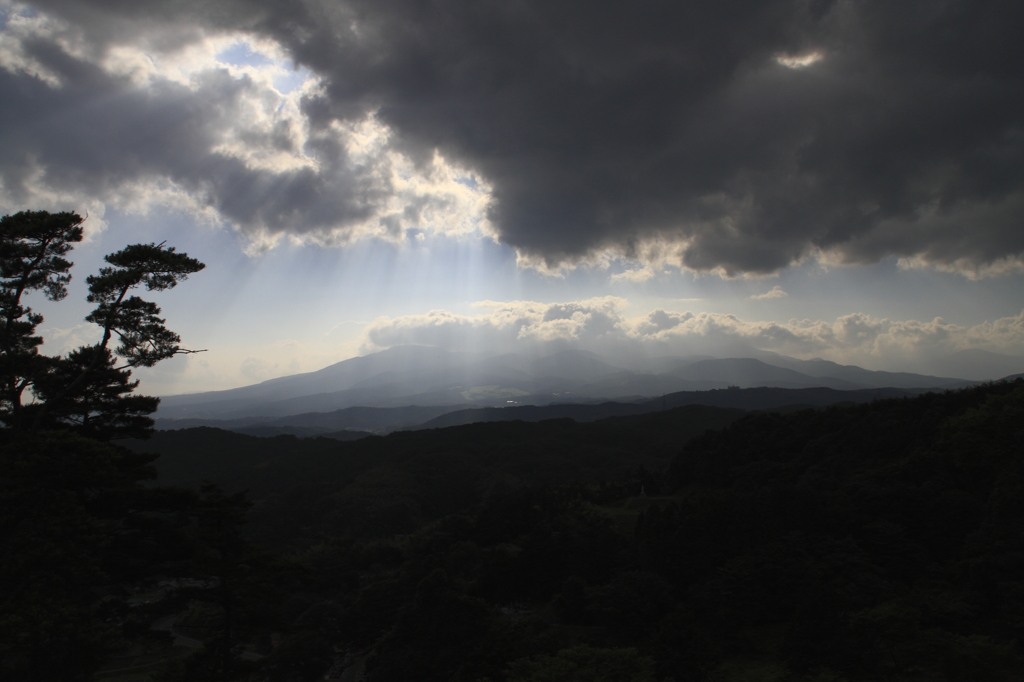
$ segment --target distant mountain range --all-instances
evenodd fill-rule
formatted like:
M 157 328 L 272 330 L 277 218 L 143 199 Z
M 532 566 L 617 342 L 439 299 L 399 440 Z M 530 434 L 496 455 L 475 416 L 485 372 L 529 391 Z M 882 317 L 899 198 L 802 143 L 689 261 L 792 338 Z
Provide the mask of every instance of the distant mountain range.
M 518 420 L 532 422 L 550 419 L 569 418 L 579 422 L 588 422 L 606 418 L 641 415 L 687 405 L 699 405 L 747 410 L 767 410 L 787 412 L 842 403 L 861 403 L 879 399 L 911 397 L 928 389 L 864 389 L 844 391 L 821 387 L 797 389 L 762 387 L 743 389 L 735 388 L 671 393 L 658 398 L 627 402 L 612 401 L 597 403 L 557 403 L 545 405 L 520 405 L 500 407 L 436 406 L 425 407 L 411 406 L 388 408 L 354 407 L 328 412 L 316 412 L 280 417 L 252 417 L 232 419 L 157 419 L 157 428 L 161 430 L 191 428 L 206 426 L 256 436 L 292 435 L 302 437 L 327 437 L 346 440 L 401 430 L 419 430 L 485 422 Z
M 210 425 L 260 435 L 314 435 L 340 431 L 382 432 L 431 424 L 442 417 L 446 423 L 465 423 L 466 415 L 496 416 L 487 409 L 515 407 L 507 413 L 528 414 L 522 406 L 585 405 L 594 412 L 602 402 L 634 406 L 613 408 L 614 415 L 659 409 L 660 396 L 689 394 L 674 405 L 693 403 L 741 407 L 697 398 L 696 393 L 730 388 L 823 389 L 844 393 L 826 398 L 781 394 L 767 403 L 749 404 L 744 409 L 767 409 L 789 404 L 817 405 L 845 401 L 859 402 L 867 389 L 900 389 L 906 396 L 925 390 L 960 388 L 977 382 L 918 374 L 873 371 L 819 359 L 801 360 L 769 352 L 755 351 L 756 357 L 716 358 L 705 355 L 632 359 L 628 368 L 586 350 L 566 350 L 546 357 L 457 353 L 426 346 L 399 346 L 374 354 L 346 360 L 314 372 L 288 376 L 230 390 L 164 397 L 158 413 L 158 429 Z M 974 355 L 964 361 L 992 364 L 1000 358 Z

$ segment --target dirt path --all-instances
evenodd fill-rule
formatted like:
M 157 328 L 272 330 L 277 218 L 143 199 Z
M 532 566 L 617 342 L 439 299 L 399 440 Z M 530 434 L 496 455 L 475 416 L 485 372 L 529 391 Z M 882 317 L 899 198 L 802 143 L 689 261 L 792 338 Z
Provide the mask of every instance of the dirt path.
M 166 616 L 153 622 L 150 627 L 151 630 L 160 630 L 170 632 L 174 638 L 174 645 L 195 649 L 203 647 L 203 642 L 199 640 L 184 636 L 177 633 L 173 630 L 173 625 L 177 622 L 178 614 Z

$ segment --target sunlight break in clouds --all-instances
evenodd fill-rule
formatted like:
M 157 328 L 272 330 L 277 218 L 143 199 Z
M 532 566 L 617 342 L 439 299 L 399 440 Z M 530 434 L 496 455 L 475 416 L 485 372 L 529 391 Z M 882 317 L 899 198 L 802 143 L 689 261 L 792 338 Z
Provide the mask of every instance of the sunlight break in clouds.
M 6 152 L 0 157 L 0 209 L 9 212 L 26 207 L 61 210 L 70 206 L 101 217 L 106 207 L 143 215 L 154 207 L 171 207 L 210 224 L 225 221 L 248 238 L 253 252 L 272 247 L 281 238 L 339 246 L 368 237 L 401 242 L 409 229 L 455 235 L 491 233 L 485 213 L 491 189 L 481 177 L 448 162 L 440 153 L 413 161 L 392 144 L 393 132 L 370 111 L 349 121 L 312 122 L 302 107 L 323 87 L 316 75 L 284 93 L 274 85 L 294 70 L 279 42 L 248 32 L 199 33 L 182 43 L 154 44 L 134 36 L 102 47 L 92 43 L 84 29 L 42 13 L 8 5 L 10 15 L 0 35 L 0 88 L 20 91 L 21 97 L 7 102 L 13 114 L 0 133 Z M 230 62 L 232 52 L 248 55 L 248 59 Z

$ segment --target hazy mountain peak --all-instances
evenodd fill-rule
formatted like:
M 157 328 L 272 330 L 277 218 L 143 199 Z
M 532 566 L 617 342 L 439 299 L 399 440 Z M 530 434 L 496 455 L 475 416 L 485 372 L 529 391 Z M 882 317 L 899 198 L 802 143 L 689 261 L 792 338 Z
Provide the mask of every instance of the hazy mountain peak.
M 206 418 L 235 419 L 253 416 L 275 417 L 364 406 L 368 407 L 429 406 L 463 404 L 474 406 L 576 402 L 601 399 L 651 397 L 678 391 L 699 391 L 736 385 L 745 387 L 768 386 L 788 388 L 823 387 L 841 390 L 884 387 L 907 388 L 951 388 L 963 385 L 964 381 L 906 373 L 876 372 L 823 360 L 802 360 L 760 351 L 756 357 L 715 358 L 704 355 L 635 359 L 609 359 L 584 349 L 563 349 L 541 358 L 510 353 L 494 355 L 449 351 L 433 346 L 403 345 L 339 362 L 314 372 L 283 377 L 250 386 L 224 391 L 164 398 L 159 411 L 160 418 Z M 987 355 L 973 354 L 964 358 L 993 360 Z

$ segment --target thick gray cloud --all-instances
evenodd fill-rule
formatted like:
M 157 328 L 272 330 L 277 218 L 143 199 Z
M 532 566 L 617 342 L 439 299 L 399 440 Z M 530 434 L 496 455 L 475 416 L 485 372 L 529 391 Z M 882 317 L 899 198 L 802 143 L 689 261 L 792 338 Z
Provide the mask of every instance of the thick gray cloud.
M 310 138 L 305 145 L 316 153 L 320 168 L 262 168 L 221 149 L 227 139 L 242 138 L 248 152 L 287 152 L 295 143 L 286 118 L 273 125 L 245 129 L 254 100 L 258 100 L 261 88 L 249 79 L 230 76 L 226 71 L 213 69 L 197 74 L 188 85 L 160 78 L 142 88 L 125 76 L 111 74 L 93 63 L 70 55 L 54 42 L 40 40 L 23 44 L 25 56 L 60 85 L 23 73 L 0 69 L 0 92 L 4 93 L 5 106 L 0 107 L 0 180 L 7 201 L 23 203 L 34 200 L 40 183 L 58 194 L 102 197 L 148 190 L 167 183 L 188 192 L 199 205 L 208 206 L 236 224 L 255 225 L 272 233 L 287 229 L 307 231 L 337 229 L 368 217 L 375 199 L 389 190 L 372 175 L 356 173 L 344 150 L 331 138 Z M 302 207 L 302 221 L 293 221 L 296 207 Z
M 970 273 L 1020 266 L 1024 241 L 1024 5 L 1008 1 L 941 1 L 720 0 L 716 2 L 519 2 L 379 0 L 336 2 L 125 3 L 103 0 L 40 0 L 35 4 L 80 26 L 96 49 L 132 40 L 161 50 L 210 31 L 251 31 L 277 40 L 297 61 L 322 77 L 325 87 L 302 103 L 313 137 L 334 123 L 361 121 L 371 111 L 393 131 L 392 145 L 425 164 L 437 150 L 446 158 L 480 173 L 492 189 L 489 216 L 498 236 L 528 259 L 553 265 L 587 259 L 603 249 L 638 257 L 656 253 L 696 270 L 719 269 L 731 274 L 771 272 L 810 255 L 841 262 L 873 262 L 889 256 Z M 250 172 L 239 180 L 216 182 L 213 177 L 238 177 L 238 169 L 218 168 L 193 183 L 195 191 L 232 194 L 212 204 L 240 223 L 259 220 L 297 231 L 327 221 L 333 211 L 356 218 L 368 213 L 367 189 L 344 162 L 313 173 L 273 178 L 273 192 Z M 191 139 L 155 152 L 177 183 L 192 151 Z M 150 102 L 153 112 L 205 105 L 205 93 Z M 90 156 L 121 152 L 93 140 L 67 172 L 85 172 Z M 9 79 L 0 85 L 5 94 L 27 86 Z M 283 198 L 263 208 L 257 198 L 277 193 Z M 5 107 L 11 117 L 27 115 L 20 105 Z M 311 199 L 327 193 L 335 197 L 326 203 Z M 250 190 L 233 194 L 239 181 Z

